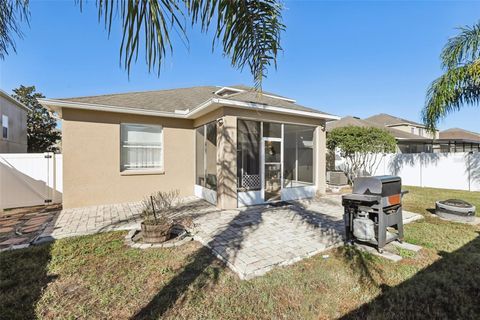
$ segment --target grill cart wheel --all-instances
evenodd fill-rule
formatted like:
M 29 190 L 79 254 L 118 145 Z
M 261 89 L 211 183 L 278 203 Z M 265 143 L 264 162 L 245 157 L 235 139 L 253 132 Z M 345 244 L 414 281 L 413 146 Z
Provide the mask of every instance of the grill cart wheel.
M 467 202 L 462 200 L 456 199 L 450 199 L 442 201 L 436 201 L 436 209 L 435 211 L 438 216 L 446 219 L 451 220 L 465 222 L 469 222 L 474 221 L 475 217 L 475 213 L 476 207 Z

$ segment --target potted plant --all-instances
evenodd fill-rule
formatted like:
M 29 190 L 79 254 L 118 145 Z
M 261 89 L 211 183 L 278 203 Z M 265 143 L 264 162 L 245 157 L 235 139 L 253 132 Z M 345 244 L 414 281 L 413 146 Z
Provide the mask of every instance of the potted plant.
M 179 191 L 177 190 L 166 192 L 159 192 L 150 196 L 148 199 L 144 200 L 142 214 L 144 219 L 141 223 L 141 229 L 143 242 L 150 243 L 160 243 L 169 240 L 172 236 L 172 229 L 175 224 L 173 217 L 175 214 L 175 208 L 179 203 Z

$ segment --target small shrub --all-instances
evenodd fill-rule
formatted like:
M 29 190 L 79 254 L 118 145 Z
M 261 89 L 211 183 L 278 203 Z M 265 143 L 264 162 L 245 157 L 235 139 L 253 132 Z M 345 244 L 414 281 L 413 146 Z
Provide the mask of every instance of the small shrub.
M 179 190 L 172 190 L 167 192 L 163 192 L 161 191 L 154 194 L 150 195 L 150 197 L 144 200 L 143 203 L 142 215 L 144 219 L 144 223 L 149 224 L 174 224 L 173 218 L 177 212 L 177 208 L 181 203 L 179 195 Z
M 327 147 L 334 152 L 339 151 L 340 156 L 346 160 L 340 168 L 347 176 L 351 184 L 357 176 L 374 174 L 377 170 L 383 153 L 393 153 L 396 149 L 396 141 L 394 136 L 384 129 L 373 127 L 366 127 L 348 126 L 333 129 L 327 136 Z

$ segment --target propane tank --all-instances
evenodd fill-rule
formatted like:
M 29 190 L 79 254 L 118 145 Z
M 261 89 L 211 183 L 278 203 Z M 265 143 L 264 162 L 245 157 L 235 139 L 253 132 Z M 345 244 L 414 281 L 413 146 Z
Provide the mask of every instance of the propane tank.
M 358 240 L 363 241 L 369 241 L 375 239 L 375 234 L 374 221 L 368 218 L 368 213 L 362 211 L 357 214 L 357 217 L 353 221 L 353 234 Z

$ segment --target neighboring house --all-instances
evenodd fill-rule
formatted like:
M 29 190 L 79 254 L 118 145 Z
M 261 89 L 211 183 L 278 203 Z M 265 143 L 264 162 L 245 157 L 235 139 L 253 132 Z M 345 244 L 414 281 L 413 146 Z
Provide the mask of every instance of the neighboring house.
M 405 128 L 402 130 L 398 128 L 401 126 L 387 126 L 381 123 L 377 122 L 350 116 L 346 116 L 336 121 L 331 121 L 326 124 L 327 132 L 339 127 L 353 126 L 370 127 L 375 127 L 387 130 L 390 133 L 394 136 L 397 142 L 397 153 L 408 153 L 431 152 L 431 145 L 432 139 L 427 137 L 422 136 L 408 132 Z
M 459 128 L 452 128 L 439 132 L 439 139 L 435 141 L 439 152 L 461 152 L 480 151 L 480 134 Z
M 427 131 L 425 126 L 419 123 L 390 115 L 382 113 L 363 119 L 350 116 L 344 117 L 336 121 L 331 121 L 327 123 L 327 131 L 333 130 L 334 128 L 348 126 L 376 127 L 385 129 L 393 135 L 397 141 L 397 153 L 419 153 L 423 152 L 427 153 L 450 152 L 480 151 L 480 135 L 476 133 L 456 128 L 447 130 L 440 132 L 437 130 L 434 134 Z
M 27 114 L 30 109 L 18 101 L 2 90 L 0 90 L 0 126 L 1 130 L 0 135 L 0 153 L 27 153 Z
M 372 123 L 383 126 L 389 130 L 396 138 L 398 147 L 400 153 L 415 153 L 426 152 L 428 153 L 433 152 L 433 146 L 432 141 L 438 137 L 438 130 L 434 134 L 429 132 L 424 125 L 416 122 L 405 119 L 382 113 L 366 118 L 365 120 Z
M 409 133 L 416 136 L 423 137 L 429 139 L 434 139 L 438 138 L 438 131 L 435 132 L 435 134 L 427 131 L 425 125 L 409 120 L 405 119 L 382 113 L 367 118 L 364 120 L 371 122 L 390 128 Z
M 326 150 L 325 121 L 339 118 L 319 111 L 298 105 L 294 100 L 266 92 L 259 94 L 244 86 L 221 87 L 204 86 L 178 89 L 105 95 L 62 99 L 39 99 L 40 103 L 58 114 L 62 119 L 63 185 L 63 204 L 65 208 L 142 200 L 152 192 L 178 189 L 182 196 L 196 195 L 224 209 L 273 201 L 306 198 L 325 191 L 325 156 Z

